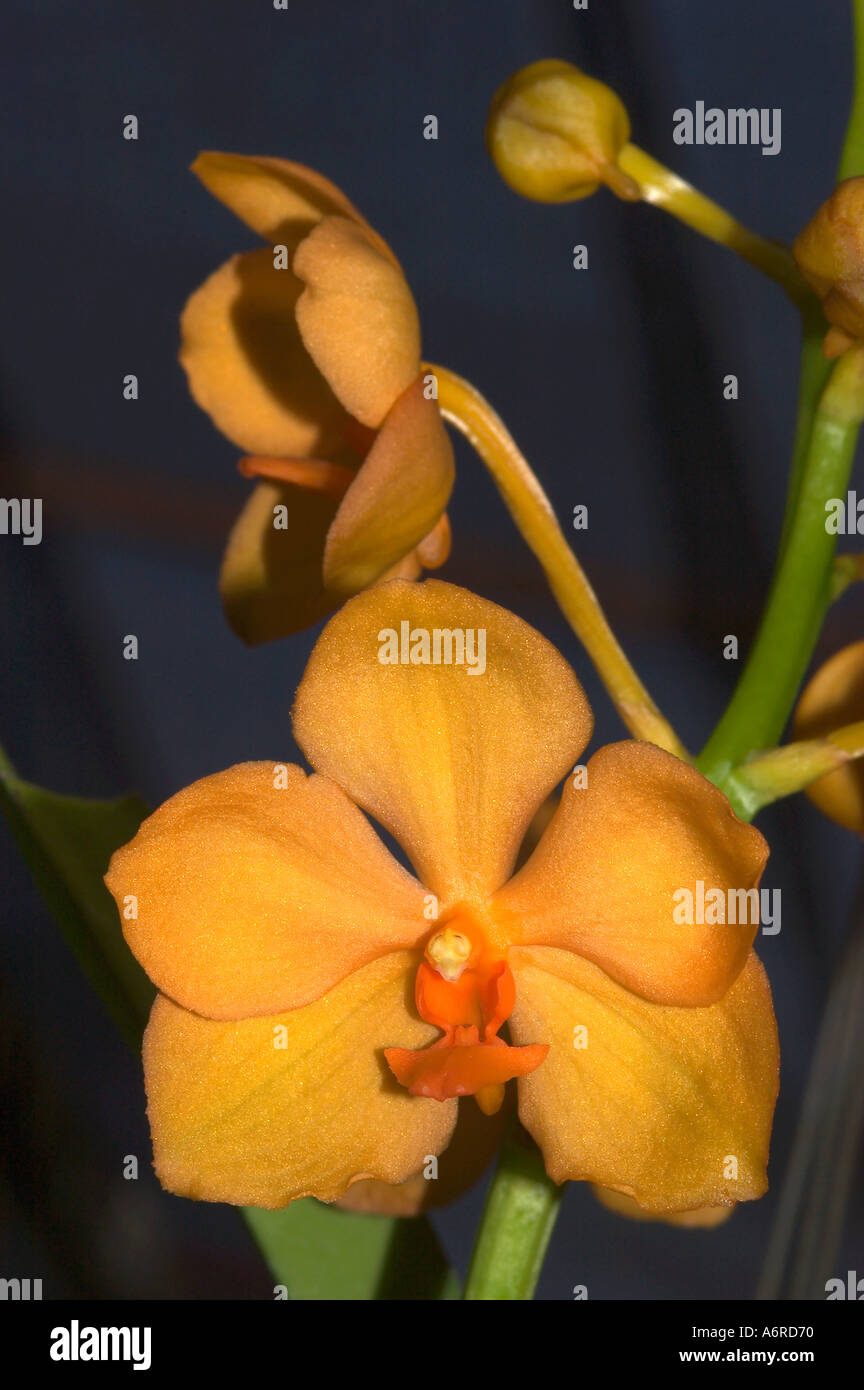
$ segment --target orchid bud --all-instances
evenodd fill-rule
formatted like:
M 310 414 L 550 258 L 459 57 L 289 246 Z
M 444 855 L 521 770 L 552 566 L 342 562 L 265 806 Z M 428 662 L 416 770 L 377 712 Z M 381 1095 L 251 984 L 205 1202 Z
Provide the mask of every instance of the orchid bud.
M 864 177 L 854 177 L 841 182 L 792 244 L 795 259 L 803 275 L 819 297 L 830 327 L 823 344 L 823 350 L 827 358 L 837 358 L 864 335 Z
M 624 200 L 636 201 L 641 195 L 637 183 L 618 168 L 618 156 L 630 137 L 630 122 L 624 105 L 610 88 L 562 60 L 543 60 L 531 64 L 512 75 L 494 95 L 486 129 L 488 149 L 502 178 L 514 191 L 536 201 L 552 203 L 572 201 L 587 197 L 603 183 Z
M 864 641 L 857 641 L 838 651 L 819 668 L 806 687 L 799 701 L 794 718 L 794 732 L 797 739 L 812 739 L 826 736 L 838 729 L 864 720 Z M 818 779 L 807 788 L 806 795 L 823 814 L 843 827 L 859 834 L 864 834 L 864 761 L 855 760 Z

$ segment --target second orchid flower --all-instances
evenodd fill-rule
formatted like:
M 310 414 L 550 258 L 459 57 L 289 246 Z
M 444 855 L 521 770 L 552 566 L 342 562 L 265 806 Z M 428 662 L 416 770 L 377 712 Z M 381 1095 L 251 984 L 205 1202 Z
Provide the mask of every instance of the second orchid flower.
M 306 166 L 275 158 L 204 153 L 192 167 L 207 188 L 271 245 L 233 256 L 192 295 L 183 313 L 181 357 L 193 395 L 224 435 L 246 453 L 240 471 L 260 480 L 231 532 L 219 582 L 226 614 L 234 630 L 250 644 L 282 637 L 319 621 L 349 596 L 384 577 L 412 578 L 443 563 L 450 549 L 445 509 L 454 478 L 452 449 L 431 391 L 421 371 L 419 318 L 407 281 L 392 250 L 334 184 Z

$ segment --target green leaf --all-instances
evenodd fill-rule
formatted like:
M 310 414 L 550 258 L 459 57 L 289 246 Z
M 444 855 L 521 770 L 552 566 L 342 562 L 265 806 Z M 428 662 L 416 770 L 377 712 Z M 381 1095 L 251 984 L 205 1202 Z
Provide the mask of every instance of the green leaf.
M 124 942 L 116 906 L 102 880 L 113 851 L 133 837 L 148 808 L 137 797 L 129 796 L 111 801 L 78 798 L 53 793 L 20 779 L 0 752 L 0 807 L 43 897 L 91 983 L 128 1041 L 137 1047 L 156 991 Z
M 346 1212 L 306 1198 L 279 1212 L 247 1207 L 244 1215 L 277 1283 L 285 1287 L 291 1299 L 303 1301 L 434 1300 L 459 1298 L 458 1281 L 448 1266 L 429 1221 L 425 1218 L 391 1218 Z

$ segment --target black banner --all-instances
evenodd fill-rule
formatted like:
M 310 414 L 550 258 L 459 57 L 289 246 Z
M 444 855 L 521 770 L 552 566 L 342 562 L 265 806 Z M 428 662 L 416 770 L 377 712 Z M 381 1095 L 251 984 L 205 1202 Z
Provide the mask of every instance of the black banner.
M 345 1307 L 331 1315 L 339 1320 L 323 1346 L 317 1322 L 288 1301 L 266 1305 L 259 1302 L 20 1302 L 7 1302 L 0 1315 L 5 1350 L 25 1373 L 50 1374 L 59 1381 L 71 1375 L 91 1377 L 100 1370 L 161 1375 L 250 1373 L 284 1363 L 286 1375 L 303 1338 L 308 1336 L 303 1359 L 325 1353 L 332 1374 L 335 1348 L 344 1347 L 346 1356 L 368 1355 L 371 1317 L 380 1356 L 391 1363 L 410 1335 L 410 1323 L 393 1324 L 392 1316 L 364 1304 L 362 1345 L 352 1338 L 353 1316 Z M 526 1311 L 525 1322 L 510 1315 L 503 1336 L 538 1327 L 532 1320 L 540 1315 L 544 1334 L 568 1339 L 582 1364 L 600 1363 L 610 1371 L 663 1371 L 675 1366 L 805 1366 L 825 1374 L 853 1363 L 859 1353 L 862 1328 L 861 1310 L 840 1299 L 823 1303 L 754 1303 L 578 1302 L 548 1325 L 543 1314 Z M 453 1306 L 436 1314 L 434 1325 L 416 1321 L 417 1335 L 425 1342 L 466 1332 L 457 1309 Z M 387 1344 L 388 1323 L 393 1333 L 392 1349 Z M 291 1356 L 286 1353 L 286 1337 L 291 1337 Z M 476 1311 L 471 1326 L 478 1331 Z

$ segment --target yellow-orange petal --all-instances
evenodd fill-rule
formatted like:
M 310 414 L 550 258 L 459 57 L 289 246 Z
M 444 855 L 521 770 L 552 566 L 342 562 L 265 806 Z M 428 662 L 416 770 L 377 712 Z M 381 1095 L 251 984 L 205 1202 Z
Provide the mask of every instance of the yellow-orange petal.
M 377 236 L 362 215 L 340 189 L 322 174 L 300 163 L 269 156 L 248 156 L 216 151 L 203 151 L 190 167 L 207 189 L 253 230 L 270 242 L 294 247 L 324 216 L 339 215 L 355 221 Z M 387 245 L 378 237 L 382 249 Z
M 516 1091 L 508 1086 L 504 1104 L 492 1115 L 485 1115 L 472 1100 L 459 1102 L 457 1123 L 447 1148 L 438 1155 L 435 1162 L 425 1162 L 423 1170 L 405 1182 L 395 1186 L 371 1179 L 354 1183 L 336 1204 L 347 1210 L 405 1217 L 414 1216 L 425 1210 L 445 1206 L 462 1196 L 478 1181 L 499 1150 L 513 1115 Z
M 425 399 L 423 380 L 419 377 L 393 404 L 373 445 L 343 499 L 328 533 L 324 558 L 324 580 L 326 587 L 344 595 L 361 591 L 422 543 L 441 517 L 452 490 L 454 475 L 453 451 L 435 400 Z
M 630 740 L 602 747 L 587 763 L 587 787 L 567 783 L 559 808 L 528 862 L 496 898 L 492 908 L 511 920 L 510 939 L 569 949 L 596 963 L 621 984 L 650 1000 L 663 1004 L 709 1005 L 721 998 L 744 966 L 758 927 L 759 893 L 745 894 L 757 886 L 769 851 L 762 834 L 736 817 L 727 798 L 694 768 L 654 745 Z
M 735 1210 L 735 1206 L 714 1206 L 700 1207 L 690 1211 L 674 1212 L 655 1211 L 641 1206 L 632 1196 L 594 1184 L 592 1188 L 594 1195 L 602 1206 L 616 1214 L 638 1222 L 660 1222 L 681 1228 L 704 1229 L 714 1229 L 729 1220 Z
M 528 1043 L 543 1038 L 552 1045 L 542 1066 L 519 1082 L 519 1115 L 543 1152 L 548 1173 L 554 1181 L 585 1180 L 626 1193 L 651 1210 L 680 1211 L 759 1198 L 767 1188 L 766 1168 L 779 1065 L 776 1028 L 767 978 L 754 953 L 724 999 L 708 1008 L 680 1008 L 649 1003 L 624 989 L 593 964 L 572 953 L 548 947 L 514 947 L 509 956 L 516 983 L 516 1004 L 510 1023 L 513 1041 Z
M 794 717 L 794 737 L 801 739 L 817 738 L 831 733 L 841 727 L 864 719 L 864 640 L 846 646 L 831 657 L 812 676 L 799 701 Z M 858 834 L 864 834 L 864 767 L 861 760 L 856 760 L 810 784 L 805 793 L 815 806 L 833 821 Z
M 294 316 L 302 286 L 290 268 L 276 269 L 272 250 L 265 248 L 233 257 L 209 277 L 187 302 L 182 315 L 180 360 L 186 371 L 191 394 L 221 432 L 247 454 L 298 457 L 327 454 L 340 442 L 345 413 L 304 347 Z
M 318 1001 L 291 1012 L 232 1022 L 204 1019 L 159 996 L 154 1006 L 144 1043 L 145 1078 L 156 1171 L 162 1185 L 173 1193 L 196 1199 L 277 1209 L 306 1194 L 333 1201 L 355 1180 L 372 1177 L 394 1184 L 408 1179 L 448 1144 L 456 1120 L 456 1102 L 440 1103 L 411 1097 L 390 1078 L 380 1056 L 383 1045 L 391 1039 L 422 1044 L 433 1030 L 407 1011 L 413 956 L 395 952 L 354 973 Z
M 383 253 L 361 225 L 342 217 L 326 217 L 301 243 L 294 258 L 294 271 L 306 288 L 297 302 L 296 317 L 306 348 L 344 408 L 364 425 L 378 429 L 394 402 L 412 383 L 420 371 L 420 329 L 416 306 L 402 271 Z
M 571 765 L 591 735 L 592 718 L 583 690 L 565 661 L 550 643 L 515 615 L 463 589 L 437 580 L 387 582 L 350 600 L 327 624 L 310 658 L 294 704 L 294 735 L 311 764 L 337 781 L 403 845 L 423 882 L 445 908 L 458 902 L 480 903 L 508 877 L 525 830 L 540 802 Z M 428 665 L 410 661 L 411 647 L 402 648 L 402 634 L 416 632 L 415 657 L 428 641 Z M 389 651 L 398 664 L 382 664 Z M 439 633 L 436 663 L 435 632 Z
M 214 1019 L 238 1019 L 299 1007 L 319 998 L 343 978 L 385 952 L 419 943 L 428 933 L 422 887 L 392 858 L 364 816 L 337 785 L 290 764 L 246 763 L 204 778 L 179 792 L 144 821 L 133 840 L 115 852 L 105 879 L 120 908 L 126 942 L 158 988 L 184 1007 Z M 132 897 L 134 912 L 124 911 Z
M 325 591 L 323 580 L 323 558 L 327 533 L 339 504 L 336 498 L 324 492 L 303 487 L 266 481 L 256 484 L 231 531 L 222 563 L 219 585 L 225 614 L 234 632 L 252 646 L 296 633 L 319 622 L 337 607 L 341 596 Z

